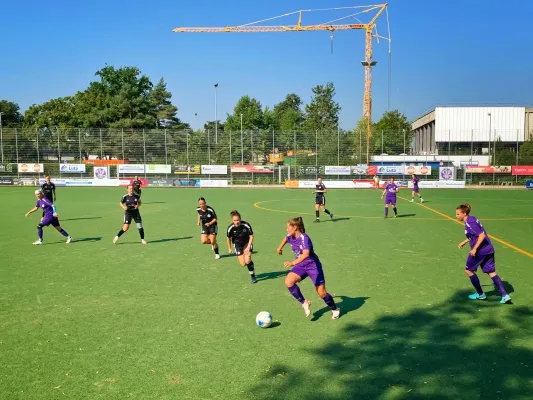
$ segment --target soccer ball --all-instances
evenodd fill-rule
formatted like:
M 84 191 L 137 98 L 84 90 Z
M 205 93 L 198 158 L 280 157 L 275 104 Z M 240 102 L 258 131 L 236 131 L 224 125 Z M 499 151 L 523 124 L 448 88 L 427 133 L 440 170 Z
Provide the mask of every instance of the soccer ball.
M 267 328 L 271 325 L 272 321 L 272 317 L 270 313 L 265 311 L 261 311 L 256 317 L 256 325 L 262 328 Z

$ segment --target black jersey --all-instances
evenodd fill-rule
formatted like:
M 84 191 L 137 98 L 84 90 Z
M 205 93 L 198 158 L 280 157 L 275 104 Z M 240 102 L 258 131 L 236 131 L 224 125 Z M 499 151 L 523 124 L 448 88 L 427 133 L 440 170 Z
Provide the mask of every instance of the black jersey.
M 251 235 L 253 235 L 253 230 L 250 224 L 244 221 L 241 221 L 239 226 L 235 226 L 234 224 L 229 224 L 227 231 L 227 237 L 231 239 L 232 243 L 237 244 L 244 245 L 248 243 Z
M 140 180 L 134 180 L 132 183 L 133 187 L 136 189 L 140 189 L 142 185 L 142 181 Z
M 202 225 L 204 225 L 211 222 L 212 221 L 217 218 L 217 216 L 214 210 L 214 209 L 209 206 L 207 206 L 205 211 L 203 211 L 199 206 L 197 209 L 198 214 L 199 214 Z
M 55 191 L 55 184 L 52 182 L 48 184 L 47 182 L 46 182 L 42 184 L 41 188 L 46 198 L 47 198 L 50 200 L 54 199 L 53 198 L 53 194 Z
M 322 191 L 326 190 L 326 188 L 324 184 L 322 183 L 320 184 L 316 184 L 316 190 L 318 191 Z M 325 194 L 322 192 L 317 192 L 316 195 L 317 199 L 318 198 L 324 197 Z
M 122 204 L 126 205 L 127 209 L 127 211 L 139 211 L 136 207 L 140 204 L 140 200 L 138 195 L 130 195 L 126 194 L 122 197 L 121 202 Z

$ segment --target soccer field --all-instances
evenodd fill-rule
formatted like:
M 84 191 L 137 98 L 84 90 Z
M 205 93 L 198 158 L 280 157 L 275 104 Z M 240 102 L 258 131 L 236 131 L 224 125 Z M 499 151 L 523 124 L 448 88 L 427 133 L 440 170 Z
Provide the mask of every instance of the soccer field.
M 531 191 L 423 190 L 427 204 L 409 203 L 410 191 L 400 190 L 398 208 L 400 218 L 384 220 L 379 190 L 333 190 L 327 193 L 327 206 L 335 215 L 334 222 L 321 212 L 321 223 L 314 225 L 314 195 L 308 190 L 220 189 L 143 189 L 141 211 L 148 245 L 142 246 L 135 225 L 114 246 L 111 241 L 122 225 L 123 212 L 118 204 L 124 188 L 58 188 L 56 201 L 61 224 L 75 240 L 70 244 L 51 227 L 44 228 L 44 246 L 32 246 L 40 213 L 24 216 L 36 203 L 32 188 L 0 188 L 3 217 L 0 238 L 0 399 L 322 399 L 533 399 L 533 219 Z M 341 318 L 335 321 L 308 279 L 301 284 L 303 294 L 312 301 L 312 318 L 306 319 L 301 308 L 284 286 L 284 262 L 293 258 L 288 246 L 281 257 L 275 251 L 285 233 L 286 219 L 301 215 L 323 265 L 328 289 L 342 309 Z M 470 301 L 466 296 L 474 291 L 463 270 L 468 250 L 456 248 L 465 235 L 461 225 L 453 221 L 456 205 L 468 202 L 495 242 L 497 270 L 513 298 L 513 304 L 503 305 L 488 276 L 478 273 L 489 298 L 485 301 Z M 225 233 L 231 209 L 237 209 L 255 230 L 254 259 L 259 282 L 251 286 L 247 269 L 239 266 L 235 256 L 227 256 Z M 210 247 L 200 244 L 195 207 L 201 195 L 218 212 L 221 259 L 216 261 Z M 269 329 L 257 328 L 254 318 L 259 311 L 270 311 L 276 323 Z

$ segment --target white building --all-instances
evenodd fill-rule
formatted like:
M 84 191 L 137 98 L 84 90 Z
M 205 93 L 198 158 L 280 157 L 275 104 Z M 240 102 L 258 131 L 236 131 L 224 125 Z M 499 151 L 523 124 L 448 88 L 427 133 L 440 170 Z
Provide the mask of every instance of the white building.
M 516 148 L 516 144 L 524 141 L 533 139 L 533 108 L 519 107 L 438 107 L 412 122 L 412 130 L 414 134 L 413 143 L 413 153 L 419 155 L 456 153 L 488 154 L 495 141 L 500 141 L 504 143 L 505 147 Z

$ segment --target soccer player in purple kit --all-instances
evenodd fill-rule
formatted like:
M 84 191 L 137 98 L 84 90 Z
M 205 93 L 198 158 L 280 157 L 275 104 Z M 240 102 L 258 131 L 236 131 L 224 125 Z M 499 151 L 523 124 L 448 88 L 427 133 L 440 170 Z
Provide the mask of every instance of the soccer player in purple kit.
M 36 190 L 35 193 L 37 200 L 35 207 L 26 213 L 25 216 L 26 217 L 37 210 L 42 209 L 44 215 L 37 227 L 38 235 L 38 240 L 32 243 L 35 245 L 41 245 L 43 242 L 43 227 L 51 225 L 57 229 L 63 236 L 67 237 L 66 244 L 71 243 L 72 239 L 70 235 L 66 231 L 61 228 L 56 209 L 55 205 L 51 201 L 46 198 L 41 190 Z
M 419 192 L 419 187 L 418 185 L 420 180 L 417 176 L 416 174 L 412 174 L 412 182 L 413 186 L 412 193 L 412 198 L 410 201 L 410 202 L 414 202 L 414 198 L 415 194 L 416 193 L 420 199 L 421 204 L 422 202 L 423 204 L 424 200 Z
M 306 233 L 303 221 L 301 217 L 297 217 L 289 220 L 286 227 L 287 235 L 282 241 L 277 250 L 278 255 L 282 255 L 282 249 L 288 243 L 290 244 L 296 260 L 284 262 L 284 267 L 292 267 L 285 279 L 285 284 L 292 296 L 302 304 L 306 317 L 309 317 L 311 313 L 310 306 L 310 301 L 304 298 L 297 283 L 309 276 L 313 282 L 318 294 L 332 311 L 332 319 L 338 319 L 340 315 L 340 308 L 336 306 L 334 299 L 326 290 L 325 283 L 325 279 L 321 263 L 318 257 L 314 251 L 312 241 Z
M 382 192 L 381 199 L 386 195 L 385 200 L 385 219 L 388 215 L 389 204 L 392 205 L 393 210 L 396 218 L 397 216 L 397 210 L 396 205 L 397 197 L 396 195 L 400 188 L 396 185 L 393 177 L 390 177 L 388 182 L 385 187 L 384 191 Z
M 471 300 L 485 300 L 487 297 L 482 288 L 478 277 L 475 273 L 480 266 L 482 271 L 490 276 L 496 288 L 500 293 L 502 297 L 499 303 L 503 304 L 511 302 L 511 298 L 506 292 L 501 279 L 497 274 L 495 268 L 495 250 L 483 226 L 477 218 L 469 215 L 472 207 L 468 204 L 464 204 L 456 207 L 456 218 L 465 224 L 465 235 L 468 238 L 457 245 L 460 249 L 469 243 L 471 248 L 467 259 L 465 272 L 469 277 L 472 284 L 477 292 L 468 296 Z

